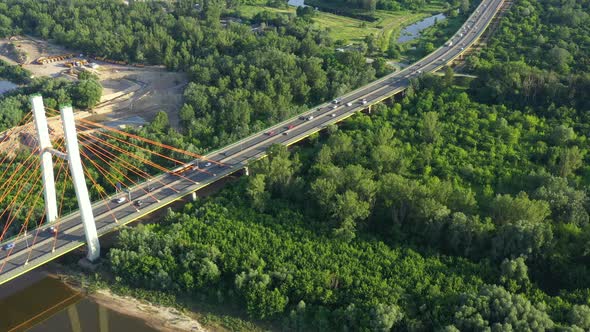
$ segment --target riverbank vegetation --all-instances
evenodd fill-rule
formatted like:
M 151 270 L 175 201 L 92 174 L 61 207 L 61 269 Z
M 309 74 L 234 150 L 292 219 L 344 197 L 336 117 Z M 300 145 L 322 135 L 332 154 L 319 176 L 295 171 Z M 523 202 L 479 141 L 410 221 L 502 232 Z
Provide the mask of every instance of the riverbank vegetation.
M 586 330 L 583 318 L 588 310 L 587 245 L 590 234 L 587 197 L 584 188 L 586 169 L 578 158 L 590 149 L 582 133 L 573 133 L 564 147 L 557 138 L 565 130 L 560 121 L 525 115 L 504 106 L 481 104 L 451 84 L 451 79 L 426 76 L 415 83 L 401 103 L 376 107 L 374 116 L 359 115 L 292 152 L 276 145 L 268 158 L 251 165 L 252 175 L 219 195 L 169 215 L 163 223 L 121 232 L 118 246 L 109 253 L 110 270 L 125 285 L 174 293 L 192 293 L 205 299 L 237 303 L 253 318 L 270 320 L 292 330 L 328 330 L 348 328 L 431 330 L 457 328 L 479 330 L 499 324 L 506 328 L 552 328 L 575 325 Z
M 588 56 L 587 49 L 574 48 L 581 64 L 562 58 L 568 66 L 552 67 L 541 54 L 555 48 L 560 37 L 546 30 L 548 38 L 540 47 L 539 57 L 516 62 L 492 54 L 510 54 L 518 45 L 506 42 L 521 30 L 500 28 L 489 49 L 470 61 L 471 69 L 490 80 L 476 79 L 468 86 L 457 87 L 451 70 L 444 77 L 424 76 L 413 82 L 402 101 L 374 107 L 372 116 L 358 115 L 297 148 L 274 147 L 267 158 L 250 166 L 251 175 L 215 197 L 185 207 L 183 211 L 173 212 L 160 224 L 122 232 L 117 247 L 109 252 L 109 270 L 121 285 L 178 294 L 190 294 L 205 301 L 236 302 L 250 317 L 273 322 L 282 329 L 305 330 L 367 329 L 372 330 L 564 330 L 579 331 L 589 329 L 590 306 L 588 271 L 590 234 L 589 203 L 585 188 L 589 182 L 588 156 L 587 101 L 582 92 L 587 74 L 583 60 Z M 553 3 L 545 3 L 534 12 L 525 0 L 516 2 L 503 26 L 527 26 L 515 15 L 525 8 L 545 19 L 557 12 Z M 570 11 L 586 11 L 584 3 Z M 585 26 L 570 31 L 585 34 Z M 579 69 L 571 75 L 569 65 Z

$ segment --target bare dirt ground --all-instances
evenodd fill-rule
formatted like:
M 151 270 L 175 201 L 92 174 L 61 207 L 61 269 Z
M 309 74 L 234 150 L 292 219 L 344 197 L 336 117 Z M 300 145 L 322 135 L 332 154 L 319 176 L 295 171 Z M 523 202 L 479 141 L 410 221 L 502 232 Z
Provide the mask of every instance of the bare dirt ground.
M 77 117 L 90 117 L 94 121 L 139 125 L 152 120 L 158 111 L 163 111 L 168 113 L 170 124 L 174 127 L 178 127 L 178 118 L 177 114 L 182 102 L 182 93 L 187 81 L 186 75 L 181 73 L 169 72 L 161 66 L 152 66 L 138 67 L 113 64 L 88 58 L 83 55 L 75 57 L 100 65 L 95 69 L 85 68 L 98 76 L 103 87 L 103 94 L 99 104 L 91 110 L 77 112 Z M 15 52 L 10 52 L 11 46 L 24 56 L 23 67 L 32 72 L 33 76 L 62 77 L 76 81 L 76 73 L 65 66 L 65 62 L 72 59 L 37 65 L 36 60 L 40 57 L 56 56 L 70 53 L 81 55 L 77 52 L 62 48 L 45 41 L 26 36 L 0 40 L 0 58 L 12 64 L 16 64 L 18 60 Z M 53 139 L 61 136 L 61 125 L 58 118 L 49 121 L 49 125 L 55 130 Z M 12 137 L 0 144 L 0 152 L 15 138 Z M 26 129 L 30 135 L 37 136 L 34 132 Z

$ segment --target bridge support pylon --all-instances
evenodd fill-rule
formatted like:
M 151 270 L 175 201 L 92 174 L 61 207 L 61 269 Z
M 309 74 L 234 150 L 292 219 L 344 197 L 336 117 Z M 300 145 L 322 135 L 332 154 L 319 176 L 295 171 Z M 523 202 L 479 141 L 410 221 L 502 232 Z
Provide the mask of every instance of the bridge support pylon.
M 78 202 L 81 217 L 84 228 L 87 244 L 87 258 L 90 262 L 96 260 L 100 255 L 100 247 L 95 222 L 83 171 L 80 155 L 74 118 L 73 110 L 71 106 L 60 107 L 61 116 L 63 124 L 69 166 Z
M 52 222 L 58 219 L 58 215 L 55 182 L 53 166 L 53 155 L 68 161 L 78 202 L 81 217 L 87 242 L 88 251 L 87 256 L 88 260 L 93 261 L 97 259 L 100 255 L 100 246 L 93 214 L 81 162 L 77 138 L 77 134 L 72 107 L 68 106 L 60 109 L 64 129 L 64 133 L 67 153 L 55 150 L 52 145 L 49 134 L 47 120 L 43 103 L 43 98 L 39 95 L 35 95 L 30 98 L 35 125 L 39 141 L 39 145 L 47 222 Z
M 46 219 L 48 223 L 55 221 L 58 216 L 57 204 L 54 175 L 52 154 L 51 150 L 53 147 L 50 139 L 42 96 L 38 95 L 34 95 L 30 99 L 38 140 L 39 150 L 41 161 L 41 167 L 46 215 Z

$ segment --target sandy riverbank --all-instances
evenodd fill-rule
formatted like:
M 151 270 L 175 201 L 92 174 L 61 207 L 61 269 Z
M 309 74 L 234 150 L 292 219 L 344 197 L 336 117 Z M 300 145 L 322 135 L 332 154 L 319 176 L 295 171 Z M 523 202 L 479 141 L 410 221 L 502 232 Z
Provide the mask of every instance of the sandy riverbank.
M 197 320 L 188 316 L 174 308 L 160 306 L 145 302 L 140 301 L 134 298 L 126 296 L 121 296 L 113 293 L 107 289 L 101 289 L 87 296 L 90 299 L 107 308 L 125 315 L 136 317 L 141 319 L 154 328 L 162 331 L 171 332 L 186 331 L 203 332 L 207 331 Z

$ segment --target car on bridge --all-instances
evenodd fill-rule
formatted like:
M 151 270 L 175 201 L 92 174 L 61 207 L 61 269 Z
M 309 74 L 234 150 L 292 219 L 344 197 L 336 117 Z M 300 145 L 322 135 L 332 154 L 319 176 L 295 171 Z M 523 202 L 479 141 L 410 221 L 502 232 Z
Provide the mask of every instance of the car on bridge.
M 125 202 L 126 201 L 126 197 L 124 196 L 117 198 L 115 200 L 116 203 L 120 204 Z
M 205 165 L 205 167 L 210 167 L 212 165 L 211 162 L 207 162 Z
M 347 102 L 346 105 L 348 107 L 352 106 L 352 102 Z
M 15 243 L 13 242 L 5 244 L 2 248 L 2 250 L 7 251 L 15 247 Z
M 137 199 L 134 203 L 135 206 L 140 207 L 143 205 L 143 202 L 140 198 L 138 201 Z
M 367 100 L 364 98 L 362 99 L 361 99 L 360 103 L 363 105 L 367 104 Z
M 55 226 L 51 226 L 48 228 L 48 232 L 52 234 L 56 234 L 57 232 L 57 228 Z
M 340 100 L 339 99 L 335 99 L 331 102 L 334 104 L 336 104 L 340 103 Z
M 265 134 L 268 136 L 273 136 L 277 133 L 273 130 L 270 131 Z

